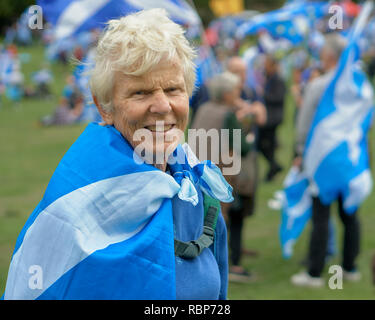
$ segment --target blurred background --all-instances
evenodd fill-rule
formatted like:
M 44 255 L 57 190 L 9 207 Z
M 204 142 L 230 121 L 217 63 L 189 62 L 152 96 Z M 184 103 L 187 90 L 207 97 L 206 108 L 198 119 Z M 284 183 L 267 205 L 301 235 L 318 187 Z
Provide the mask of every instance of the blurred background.
M 263 156 L 259 156 L 258 174 L 259 178 L 254 214 L 244 220 L 242 266 L 256 274 L 256 279 L 250 283 L 229 282 L 229 299 L 375 299 L 371 264 L 375 249 L 375 198 L 372 192 L 362 203 L 359 213 L 361 224 L 361 250 L 358 260 L 358 266 L 363 278 L 357 283 L 345 283 L 343 289 L 332 290 L 327 286 L 317 290 L 293 287 L 289 277 L 304 267 L 311 227 L 309 220 L 302 226 L 292 253 L 286 254 L 279 239 L 285 201 L 284 181 L 292 165 L 295 139 L 295 118 L 301 103 L 304 88 L 314 77 L 314 72 L 319 70 L 320 50 L 324 44 L 324 35 L 335 31 L 347 37 L 364 3 L 360 1 L 338 1 L 334 2 L 267 0 L 225 0 L 169 1 L 165 0 L 154 4 L 167 7 L 172 19 L 185 28 L 187 37 L 197 49 L 197 88 L 191 100 L 191 117 L 203 103 L 200 88 L 225 69 L 226 62 L 232 56 L 241 56 L 247 65 L 246 85 L 259 96 L 264 95 L 265 83 L 264 56 L 270 53 L 278 62 L 280 75 L 286 87 L 282 120 L 277 127 L 275 153 L 280 169 L 270 176 L 268 160 Z M 30 214 L 41 199 L 50 178 L 61 158 L 89 122 L 102 120 L 92 102 L 85 72 L 93 61 L 95 44 L 106 20 L 151 6 L 149 1 L 108 0 L 111 10 L 94 10 L 84 19 L 71 19 L 66 16 L 66 4 L 74 1 L 60 1 L 1 0 L 0 5 L 0 292 L 4 291 L 8 269 L 17 237 Z M 361 65 L 370 83 L 374 85 L 375 65 L 375 20 L 372 13 L 358 42 L 361 52 Z M 329 282 L 329 265 L 340 264 L 343 232 L 334 204 L 331 215 L 335 231 L 333 235 L 334 248 L 322 276 Z M 375 133 L 371 129 L 369 137 L 370 150 L 374 145 Z M 375 160 L 370 158 L 372 167 Z

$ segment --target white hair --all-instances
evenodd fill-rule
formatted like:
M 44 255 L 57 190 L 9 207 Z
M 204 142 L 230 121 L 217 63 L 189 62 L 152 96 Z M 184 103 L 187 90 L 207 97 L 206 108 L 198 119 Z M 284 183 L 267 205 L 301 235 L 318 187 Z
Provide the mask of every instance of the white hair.
M 329 51 L 334 57 L 337 61 L 339 59 L 342 53 L 346 47 L 347 43 L 346 39 L 344 37 L 337 33 L 331 33 L 325 36 L 325 42 L 323 46 L 323 49 Z
M 230 92 L 240 85 L 241 80 L 240 79 L 237 75 L 228 71 L 226 71 L 222 73 L 215 76 L 209 81 L 208 85 L 208 89 L 210 98 L 212 101 L 221 102 L 225 93 Z
M 131 14 L 116 20 L 110 20 L 107 27 L 100 38 L 96 49 L 95 66 L 91 71 L 90 85 L 91 91 L 104 111 L 109 112 L 113 111 L 112 100 L 112 91 L 114 84 L 114 76 L 116 72 L 121 72 L 127 75 L 140 76 L 150 71 L 154 67 L 158 65 L 162 59 L 173 60 L 178 58 L 182 67 L 187 91 L 190 97 L 194 89 L 195 79 L 195 68 L 194 59 L 196 55 L 194 48 L 191 47 L 184 35 L 184 29 L 180 26 L 169 19 L 164 9 L 150 9 Z

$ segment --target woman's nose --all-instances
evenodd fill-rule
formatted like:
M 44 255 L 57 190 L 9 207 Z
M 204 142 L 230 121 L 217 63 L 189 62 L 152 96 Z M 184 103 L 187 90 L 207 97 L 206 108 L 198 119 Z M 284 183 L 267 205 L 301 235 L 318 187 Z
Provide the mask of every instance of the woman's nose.
M 172 108 L 171 107 L 170 102 L 168 97 L 163 90 L 159 90 L 155 92 L 154 91 L 152 98 L 151 104 L 150 107 L 150 111 L 153 113 L 165 114 L 170 112 Z

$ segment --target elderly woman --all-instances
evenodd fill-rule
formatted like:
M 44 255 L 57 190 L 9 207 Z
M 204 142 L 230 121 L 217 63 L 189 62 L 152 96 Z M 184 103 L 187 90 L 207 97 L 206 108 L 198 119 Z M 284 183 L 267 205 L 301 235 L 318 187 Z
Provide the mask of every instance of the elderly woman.
M 231 266 L 229 274 L 229 280 L 244 282 L 252 281 L 251 274 L 240 265 L 243 222 L 245 217 L 252 214 L 257 170 L 253 152 L 255 147 L 255 137 L 252 129 L 254 125 L 263 124 L 266 118 L 265 108 L 261 103 L 257 102 L 250 104 L 240 98 L 242 82 L 239 76 L 227 71 L 213 78 L 209 84 L 210 101 L 202 105 L 197 113 L 191 128 L 210 130 L 214 129 L 219 130 L 225 129 L 229 130 L 229 135 L 226 140 L 223 134 L 219 143 L 209 145 L 208 160 L 212 158 L 218 151 L 220 155 L 218 166 L 224 169 L 229 166 L 241 168 L 237 172 L 233 171 L 230 175 L 226 176 L 230 184 L 233 185 L 235 201 L 230 205 L 223 206 L 224 215 L 228 217 L 230 235 L 229 240 L 231 252 Z M 228 163 L 224 156 L 226 152 L 225 148 L 229 149 L 233 163 Z M 239 139 L 235 139 L 234 130 L 240 131 Z M 234 161 L 240 161 L 240 165 L 234 165 Z M 199 152 L 200 159 L 204 160 Z
M 183 29 L 171 21 L 162 9 L 153 9 L 110 21 L 97 46 L 96 63 L 91 76 L 91 88 L 94 101 L 104 121 L 100 124 L 90 124 L 64 156 L 54 174 L 43 198 L 28 220 L 18 239 L 10 266 L 4 299 L 226 299 L 227 289 L 227 252 L 225 223 L 221 214 L 219 201 L 232 201 L 231 188 L 224 179 L 219 169 L 209 162 L 200 163 L 188 146 L 179 144 L 188 120 L 189 100 L 195 79 L 194 52 L 183 35 Z

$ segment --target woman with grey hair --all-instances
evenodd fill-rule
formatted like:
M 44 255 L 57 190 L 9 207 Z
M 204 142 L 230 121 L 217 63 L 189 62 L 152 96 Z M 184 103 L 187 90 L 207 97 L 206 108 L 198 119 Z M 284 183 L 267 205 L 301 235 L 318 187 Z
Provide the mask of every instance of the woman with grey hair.
M 19 237 L 10 266 L 4 299 L 227 299 L 227 243 L 225 223 L 220 211 L 220 201 L 232 202 L 231 188 L 217 167 L 208 162 L 200 163 L 187 144 L 179 145 L 188 121 L 189 101 L 195 81 L 194 52 L 183 34 L 183 29 L 168 18 L 164 10 L 154 9 L 136 13 L 109 22 L 97 45 L 96 63 L 91 75 L 90 85 L 94 101 L 104 121 L 100 124 L 90 124 L 64 156 L 52 177 L 43 199 L 30 217 Z M 31 280 L 29 272 L 36 272 Z

